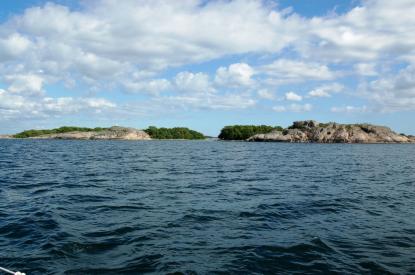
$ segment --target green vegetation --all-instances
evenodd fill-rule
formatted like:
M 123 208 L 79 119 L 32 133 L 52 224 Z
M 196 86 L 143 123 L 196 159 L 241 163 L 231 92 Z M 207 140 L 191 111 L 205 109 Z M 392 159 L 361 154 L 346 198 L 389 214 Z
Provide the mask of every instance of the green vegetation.
M 14 135 L 15 138 L 25 138 L 36 137 L 49 134 L 55 134 L 73 132 L 77 131 L 81 132 L 102 131 L 108 129 L 106 128 L 102 128 L 98 127 L 94 128 L 78 127 L 68 126 L 64 126 L 62 127 L 53 129 L 39 130 L 27 130 L 20 133 Z
M 148 129 L 144 130 L 145 132 L 151 136 L 151 138 L 156 139 L 205 139 L 205 137 L 202 133 L 182 127 L 168 128 L 158 128 L 154 126 L 150 126 Z
M 265 125 L 256 126 L 254 125 L 235 125 L 231 126 L 225 126 L 221 131 L 219 138 L 223 140 L 245 140 L 254 135 L 259 134 L 263 134 L 268 133 L 274 130 L 283 131 L 283 128 L 279 126 L 274 127 Z

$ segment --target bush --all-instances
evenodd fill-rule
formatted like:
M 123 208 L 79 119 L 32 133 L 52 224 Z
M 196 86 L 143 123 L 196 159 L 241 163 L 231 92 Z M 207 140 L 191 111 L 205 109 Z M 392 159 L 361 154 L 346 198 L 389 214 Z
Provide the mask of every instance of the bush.
M 73 132 L 81 132 L 102 131 L 108 129 L 106 128 L 99 128 L 101 127 L 93 128 L 80 127 L 68 126 L 63 126 L 63 127 L 52 129 L 37 130 L 31 129 L 33 130 L 27 130 L 14 135 L 15 138 L 26 138 L 42 136 L 42 135 L 55 134 Z
M 254 125 L 234 125 L 232 126 L 225 126 L 221 131 L 219 138 L 223 140 L 245 140 L 252 136 L 256 135 L 257 134 L 263 134 L 268 133 L 274 130 L 283 131 L 283 128 L 279 126 L 274 127 L 265 125 L 256 126 Z
M 144 131 L 151 136 L 151 138 L 156 139 L 187 139 L 191 140 L 196 139 L 205 139 L 205 137 L 202 133 L 182 127 L 168 128 L 159 128 L 152 126 L 145 130 Z

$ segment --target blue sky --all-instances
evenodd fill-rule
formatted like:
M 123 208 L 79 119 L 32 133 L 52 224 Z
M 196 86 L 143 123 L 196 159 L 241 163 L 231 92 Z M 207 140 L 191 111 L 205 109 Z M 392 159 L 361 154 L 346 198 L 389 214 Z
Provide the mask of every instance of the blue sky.
M 64 125 L 95 126 L 121 125 L 142 128 L 152 125 L 168 127 L 175 126 L 186 126 L 210 135 L 217 135 L 223 126 L 233 124 L 262 124 L 288 126 L 295 120 L 311 119 L 344 123 L 366 122 L 388 126 L 399 132 L 415 134 L 413 120 L 415 112 L 415 29 L 415 6 L 411 0 L 381 0 L 349 1 L 331 0 L 311 1 L 289 0 L 271 1 L 250 0 L 216 1 L 188 0 L 184 1 L 106 0 L 74 1 L 13 0 L 0 2 L 0 133 L 11 133 L 31 128 L 50 128 Z

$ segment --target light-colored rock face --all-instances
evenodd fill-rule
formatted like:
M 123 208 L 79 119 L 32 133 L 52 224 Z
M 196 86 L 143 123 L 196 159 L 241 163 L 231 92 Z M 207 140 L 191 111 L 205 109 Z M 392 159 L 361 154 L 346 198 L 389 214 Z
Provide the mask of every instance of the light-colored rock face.
M 395 133 L 391 129 L 386 127 L 367 124 L 354 124 L 350 125 L 331 123 L 325 124 L 314 121 L 299 121 L 293 123 L 293 126 L 283 131 L 276 131 L 266 134 L 260 134 L 249 138 L 248 141 L 264 141 L 287 142 L 306 142 L 329 143 L 415 143 L 415 138 L 411 136 L 407 136 Z
M 12 135 L 0 135 L 0 139 L 9 139 L 13 138 Z
M 151 140 L 151 137 L 144 131 L 132 128 L 120 127 L 118 126 L 114 126 L 106 130 L 101 131 L 81 132 L 73 132 L 57 134 L 53 134 L 41 136 L 35 138 L 46 139 L 68 139 L 91 140 Z

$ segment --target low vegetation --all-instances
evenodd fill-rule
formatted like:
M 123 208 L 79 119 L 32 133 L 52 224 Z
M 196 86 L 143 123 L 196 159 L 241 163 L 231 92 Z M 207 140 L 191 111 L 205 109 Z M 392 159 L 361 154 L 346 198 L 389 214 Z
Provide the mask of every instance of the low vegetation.
M 259 134 L 265 134 L 275 130 L 283 131 L 283 128 L 279 126 L 273 127 L 274 126 L 260 125 L 259 126 L 253 125 L 235 125 L 231 126 L 225 126 L 221 131 L 219 138 L 223 140 L 245 140 L 254 135 Z
M 108 129 L 106 128 L 102 128 L 98 127 L 94 128 L 78 127 L 68 126 L 64 126 L 62 127 L 53 129 L 37 130 L 27 130 L 14 135 L 15 138 L 26 138 L 42 136 L 42 135 L 55 134 L 73 132 L 81 132 L 102 131 Z
M 196 139 L 194 140 L 201 139 L 205 139 L 205 136 L 201 133 L 184 127 L 166 128 L 159 128 L 152 126 L 148 127 L 150 128 L 143 130 L 148 134 L 149 134 L 152 139 L 190 139 Z

